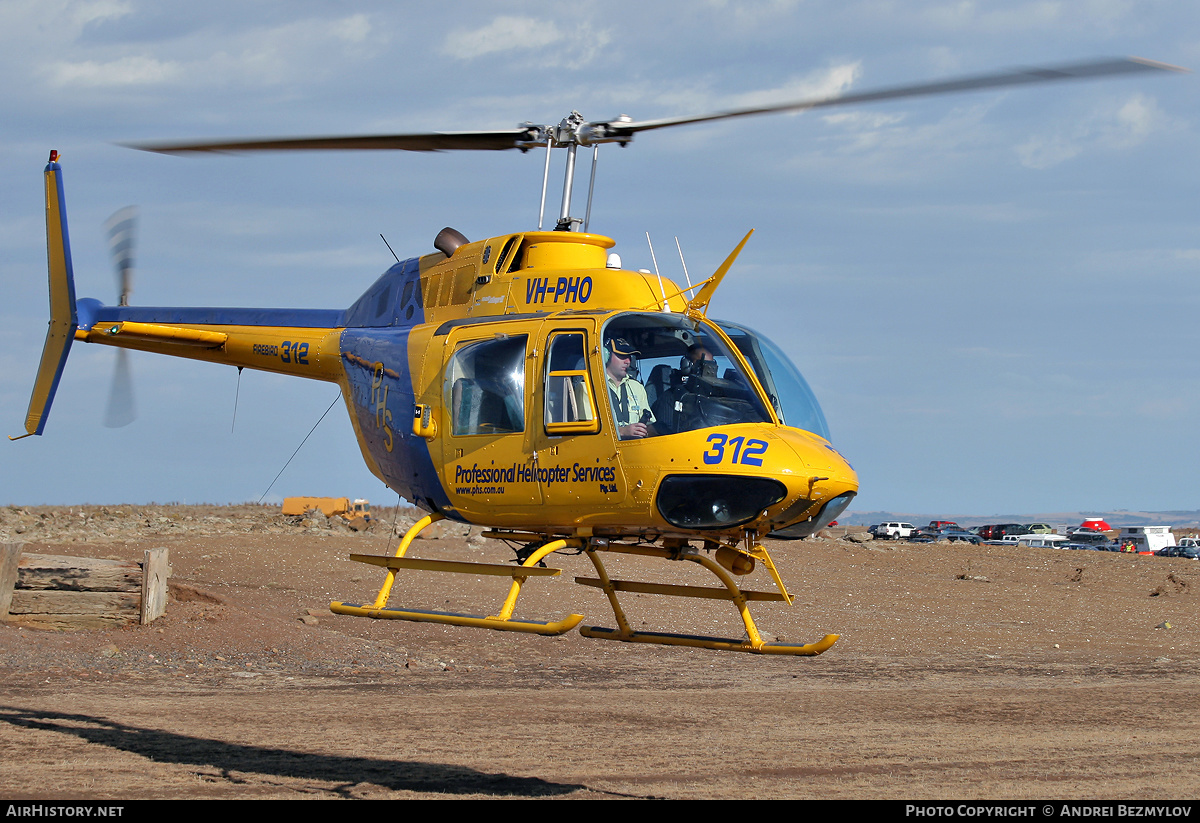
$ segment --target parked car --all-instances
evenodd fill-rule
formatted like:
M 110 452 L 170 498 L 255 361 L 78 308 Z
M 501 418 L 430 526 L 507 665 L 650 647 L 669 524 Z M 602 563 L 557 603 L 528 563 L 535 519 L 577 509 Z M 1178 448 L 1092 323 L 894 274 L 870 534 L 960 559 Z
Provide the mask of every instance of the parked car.
M 1154 552 L 1155 556 L 1170 557 L 1177 557 L 1189 559 L 1200 559 L 1200 548 L 1193 546 L 1188 546 L 1178 545 L 1176 546 L 1168 546 Z
M 1020 535 L 1009 535 L 1004 538 L 1006 542 L 1012 540 L 1023 546 L 1041 548 L 1062 548 L 1064 544 L 1068 542 L 1068 538 L 1064 536 L 1051 533 L 1031 533 Z
M 1066 549 L 1110 551 L 1119 551 L 1118 544 L 1108 539 L 1106 535 L 1088 530 L 1076 530 L 1060 547 Z
M 986 539 L 993 540 L 1001 540 L 1007 536 L 1027 534 L 1029 533 L 1023 524 L 1008 523 L 996 525 L 991 528 L 991 536 Z
M 948 527 L 939 529 L 923 528 L 910 537 L 910 542 L 934 542 L 938 541 L 963 542 L 978 544 L 982 542 L 978 536 L 958 527 Z
M 1025 525 L 1028 534 L 1053 534 L 1055 531 L 1051 525 L 1043 523 L 1033 523 Z
M 975 545 L 979 545 L 982 541 L 979 536 L 959 527 L 955 526 L 941 529 L 939 539 L 946 540 L 953 542 L 966 542 Z
M 927 527 L 924 528 L 936 530 L 949 527 L 960 528 L 956 522 L 952 521 L 931 520 Z
M 879 524 L 870 527 L 869 531 L 875 538 L 882 539 L 894 539 L 909 538 L 917 528 L 911 523 L 896 521 L 891 521 Z

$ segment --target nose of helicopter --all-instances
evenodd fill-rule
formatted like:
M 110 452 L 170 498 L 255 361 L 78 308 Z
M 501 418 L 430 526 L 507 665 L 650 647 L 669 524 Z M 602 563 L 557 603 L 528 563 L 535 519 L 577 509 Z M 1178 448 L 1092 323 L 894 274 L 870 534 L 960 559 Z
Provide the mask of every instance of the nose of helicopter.
M 759 530 L 786 537 L 807 537 L 825 527 L 846 509 L 858 492 L 858 476 L 846 459 L 824 439 L 801 430 L 781 427 L 774 433 L 795 457 L 793 465 L 781 465 L 776 468 L 776 478 L 787 486 L 787 496 L 779 505 L 768 510 L 760 520 Z
M 684 528 L 719 531 L 748 529 L 790 537 L 804 537 L 814 533 L 839 516 L 858 491 L 858 478 L 850 464 L 824 439 L 800 430 L 777 426 L 766 429 L 753 425 L 730 427 L 728 431 L 705 433 L 707 450 L 702 455 L 704 465 L 691 465 L 692 472 L 665 475 L 658 488 L 656 503 L 660 514 L 669 524 Z

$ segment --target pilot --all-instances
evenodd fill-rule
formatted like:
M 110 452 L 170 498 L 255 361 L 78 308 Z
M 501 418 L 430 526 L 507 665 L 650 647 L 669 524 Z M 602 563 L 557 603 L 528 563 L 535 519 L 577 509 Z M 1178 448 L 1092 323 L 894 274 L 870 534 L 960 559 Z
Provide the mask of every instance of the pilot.
M 686 357 L 687 363 L 693 367 L 689 372 L 699 374 L 702 369 L 694 368 L 695 364 L 706 361 L 715 362 L 715 359 L 710 350 L 703 343 L 697 343 L 688 348 Z
M 650 408 L 645 388 L 639 381 L 629 375 L 634 355 L 641 354 L 622 337 L 610 337 L 606 345 L 607 360 L 605 366 L 608 388 L 620 439 L 633 439 L 657 435 L 653 425 L 655 418 Z

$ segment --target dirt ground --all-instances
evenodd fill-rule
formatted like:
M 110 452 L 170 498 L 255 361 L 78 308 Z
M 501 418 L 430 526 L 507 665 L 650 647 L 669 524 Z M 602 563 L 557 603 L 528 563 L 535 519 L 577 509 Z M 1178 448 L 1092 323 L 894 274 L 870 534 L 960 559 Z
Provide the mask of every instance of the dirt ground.
M 286 523 L 273 509 L 239 508 L 6 509 L 0 512 L 0 540 L 28 540 L 26 551 L 125 559 L 157 545 L 169 548 L 175 594 L 164 617 L 147 626 L 83 632 L 46 631 L 0 623 L 0 795 L 6 799 L 543 797 L 568 799 L 633 798 L 1177 799 L 1195 797 L 1200 683 L 1200 565 L 1194 561 L 1063 550 L 822 540 L 767 543 L 797 602 L 753 604 L 760 628 L 783 640 L 805 642 L 838 632 L 842 639 L 821 657 L 788 658 L 592 640 L 573 632 L 557 638 L 333 615 L 329 600 L 370 601 L 382 580 L 380 569 L 348 561 L 350 552 L 380 554 L 388 550 L 388 529 L 356 533 L 312 523 Z M 537 620 L 583 612 L 586 625 L 615 625 L 602 592 L 572 582 L 593 573 L 585 557 L 555 556 L 562 577 L 530 580 L 517 613 Z M 398 581 L 391 603 L 416 608 L 494 613 L 508 580 L 416 572 Z M 629 617 L 648 629 L 739 637 L 742 628 L 730 603 L 625 594 Z M 448 528 L 438 538 L 417 541 L 409 555 L 506 562 L 512 555 L 504 545 Z M 615 557 L 613 577 L 709 584 L 694 566 Z M 759 569 L 747 588 L 770 589 L 770 579 Z

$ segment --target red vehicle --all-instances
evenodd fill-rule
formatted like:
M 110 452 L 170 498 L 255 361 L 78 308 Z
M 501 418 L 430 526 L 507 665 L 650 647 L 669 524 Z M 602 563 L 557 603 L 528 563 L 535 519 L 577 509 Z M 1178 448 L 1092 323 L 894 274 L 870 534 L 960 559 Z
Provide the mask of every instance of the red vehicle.
M 1079 525 L 1083 528 L 1087 528 L 1099 532 L 1104 532 L 1111 531 L 1112 527 L 1107 522 L 1101 518 L 1087 518 Z
M 926 528 L 932 530 L 936 530 L 949 527 L 954 528 L 960 528 L 956 522 L 952 521 L 948 521 L 932 520 Z
M 983 526 L 978 529 L 976 533 L 985 540 L 1001 540 L 1005 535 L 1012 534 L 1025 534 L 1030 532 L 1024 525 L 1009 523 L 1007 524 L 1000 524 Z

